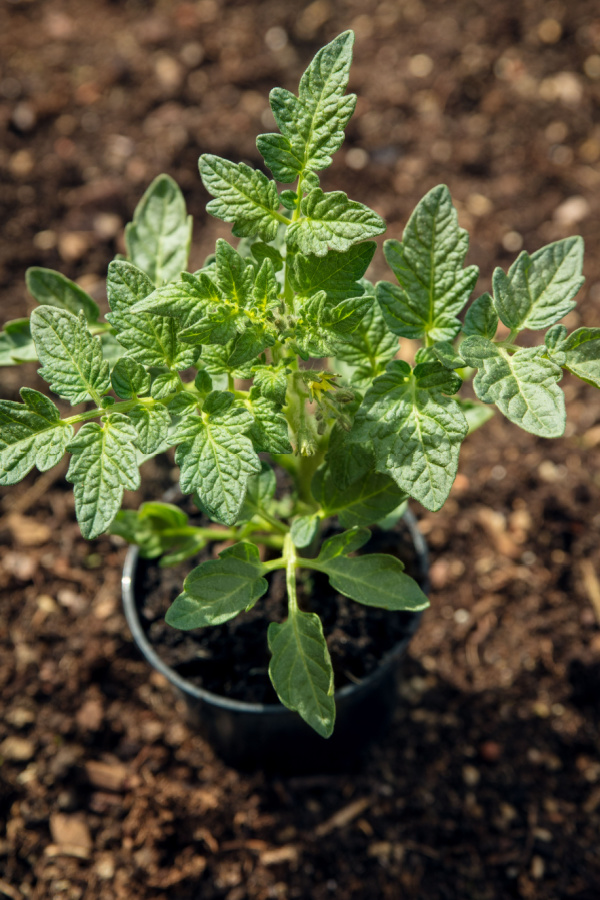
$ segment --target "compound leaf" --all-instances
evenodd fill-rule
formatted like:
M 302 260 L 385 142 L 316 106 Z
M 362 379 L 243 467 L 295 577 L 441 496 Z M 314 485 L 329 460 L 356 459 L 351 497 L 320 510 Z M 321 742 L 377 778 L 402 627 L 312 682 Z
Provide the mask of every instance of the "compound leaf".
M 129 260 L 146 274 L 155 286 L 160 286 L 178 277 L 181 271 L 186 269 L 191 240 L 192 224 L 192 217 L 187 215 L 185 201 L 177 184 L 170 176 L 163 174 L 155 178 L 144 194 L 134 213 L 133 221 L 126 226 L 125 239 Z
M 67 399 L 74 405 L 91 398 L 97 401 L 110 388 L 109 365 L 103 360 L 100 340 L 90 335 L 82 312 L 77 316 L 67 311 L 48 306 L 43 306 L 34 310 L 31 317 L 31 330 L 38 357 L 44 366 L 38 372 L 50 385 L 51 389 L 60 396 Z
M 225 221 L 234 223 L 233 234 L 238 237 L 257 235 L 267 242 L 275 239 L 280 223 L 288 221 L 278 211 L 280 205 L 276 185 L 261 172 L 253 169 L 243 163 L 236 164 L 211 154 L 205 154 L 200 157 L 199 164 L 200 174 L 205 188 L 215 198 L 208 203 L 207 212 Z
M 356 369 L 352 375 L 352 386 L 361 389 L 367 388 L 376 376 L 383 372 L 387 364 L 395 355 L 398 349 L 398 338 L 387 327 L 379 305 L 375 302 L 366 312 L 354 331 L 345 337 L 344 342 L 339 344 L 336 350 L 336 357 Z
M 470 305 L 466 313 L 462 331 L 467 335 L 478 335 L 492 340 L 495 336 L 498 325 L 498 314 L 494 305 L 494 301 L 489 293 L 485 293 L 474 300 Z
M 27 317 L 6 322 L 0 336 L 0 366 L 9 366 L 37 360 L 37 356 L 30 329 L 30 322 Z
M 313 254 L 319 257 L 325 256 L 329 250 L 344 252 L 354 244 L 382 233 L 386 227 L 382 218 L 372 210 L 360 203 L 349 200 L 345 192 L 337 191 L 325 194 L 320 188 L 314 188 L 301 202 L 302 217 L 288 227 L 286 237 L 289 246 L 297 249 L 304 254 Z
M 319 171 L 331 165 L 331 157 L 344 141 L 344 129 L 354 110 L 356 103 L 356 95 L 344 96 L 348 81 L 354 36 L 349 30 L 341 34 L 319 51 L 303 75 L 299 87 L 299 99 L 288 91 L 276 87 L 270 94 L 271 107 L 281 134 L 260 135 L 257 141 L 257 146 L 276 179 L 284 183 L 292 182 L 307 170 Z
M 320 618 L 315 614 L 294 610 L 284 623 L 270 623 L 268 630 L 268 643 L 272 656 L 269 667 L 269 675 L 280 701 L 291 710 L 297 711 L 308 724 L 323 737 L 329 737 L 333 730 L 335 718 L 333 671 Z
M 373 257 L 376 247 L 375 242 L 365 242 L 354 245 L 344 252 L 331 251 L 323 256 L 296 254 L 293 258 L 293 267 L 290 273 L 290 279 L 293 287 L 301 297 L 308 297 L 320 291 L 325 291 L 329 300 L 338 302 L 349 297 L 359 296 L 365 293 L 365 286 L 361 281 Z
M 149 277 L 132 263 L 120 260 L 110 262 L 107 279 L 107 293 L 112 312 L 106 317 L 117 332 L 116 336 L 119 343 L 127 349 L 130 357 L 147 366 L 165 366 L 181 371 L 193 364 L 198 354 L 197 350 L 181 342 L 178 338 L 179 325 L 172 317 L 139 311 L 140 302 L 154 294 L 155 288 Z
M 285 403 L 287 388 L 287 375 L 288 371 L 284 365 L 277 366 L 259 365 L 252 368 L 252 373 L 254 377 L 253 387 L 257 388 L 261 395 L 281 406 Z
M 50 269 L 39 267 L 30 267 L 25 274 L 27 287 L 32 297 L 41 305 L 47 305 L 66 310 L 77 316 L 81 310 L 89 323 L 97 322 L 99 315 L 99 308 L 90 296 L 78 285 L 60 273 Z
M 61 423 L 59 411 L 53 402 L 44 395 L 30 388 L 22 388 L 20 393 L 24 403 L 0 399 L 0 484 L 6 485 L 17 483 L 36 465 L 40 471 L 45 471 L 57 464 L 62 457 L 73 432 L 72 426 Z
M 149 455 L 154 453 L 166 442 L 171 421 L 171 417 L 167 409 L 162 404 L 158 404 L 153 407 L 139 406 L 130 411 L 128 415 L 137 432 L 136 445 L 143 454 Z
M 469 243 L 468 233 L 458 226 L 457 214 L 446 186 L 441 184 L 428 192 L 414 210 L 405 229 L 402 242 L 391 240 L 384 242 L 384 253 L 387 261 L 399 282 L 398 286 L 382 281 L 377 286 L 377 298 L 382 308 L 388 327 L 396 334 L 414 339 L 452 340 L 460 329 L 460 321 L 456 317 L 467 301 L 475 285 L 478 275 L 477 266 L 463 267 Z
M 140 395 L 145 396 L 149 393 L 151 380 L 150 376 L 144 367 L 131 358 L 125 357 L 121 357 L 115 365 L 111 373 L 111 382 L 113 389 L 119 398 L 124 399 L 129 399 Z
M 395 557 L 385 554 L 366 554 L 361 556 L 353 557 L 338 556 L 317 567 L 326 573 L 333 588 L 342 594 L 364 605 L 382 608 L 393 611 L 407 610 L 418 611 L 426 609 L 429 605 L 429 601 L 415 580 L 403 572 L 404 565 Z
M 263 451 L 277 454 L 286 453 L 291 453 L 293 449 L 289 441 L 288 424 L 278 405 L 272 401 L 262 396 L 255 396 L 249 402 L 251 412 L 254 418 L 254 422 L 249 431 L 249 435 L 257 452 Z
M 473 383 L 477 396 L 486 403 L 495 403 L 505 416 L 528 432 L 544 437 L 556 437 L 563 434 L 566 420 L 564 395 L 557 382 L 562 378 L 562 370 L 558 365 L 542 355 L 545 351 L 544 347 L 521 348 L 512 355 L 502 348 L 483 337 L 470 336 L 461 343 L 461 354 L 470 365 L 479 369 Z
M 446 394 L 456 393 L 462 382 L 460 378 L 437 362 L 419 364 L 412 373 L 407 363 L 393 360 L 388 365 L 386 373 L 375 379 L 356 415 L 350 439 L 356 441 L 372 440 L 378 470 L 391 476 L 402 490 L 431 510 L 438 510 L 446 500 L 456 474 L 460 445 L 467 433 L 467 423 L 458 403 Z
M 600 328 L 593 328 L 580 328 L 573 332 L 560 344 L 559 348 L 565 355 L 564 367 L 575 375 L 588 383 L 600 388 Z
M 187 416 L 180 424 L 172 440 L 176 443 L 182 441 L 176 450 L 175 459 L 181 470 L 180 481 L 184 493 L 197 492 L 205 508 L 214 512 L 219 521 L 231 525 L 237 521 L 246 491 L 246 484 L 250 475 L 260 471 L 261 465 L 250 439 L 246 434 L 254 422 L 252 415 L 245 409 L 231 407 L 233 396 L 214 391 L 206 399 L 202 416 Z M 212 410 L 210 400 L 218 394 L 230 398 Z
M 493 278 L 494 303 L 501 320 L 512 330 L 543 329 L 562 319 L 575 305 L 573 298 L 585 280 L 582 275 L 583 255 L 583 238 L 571 237 L 545 246 L 531 255 L 523 250 L 506 275 L 500 267 L 495 270 Z
M 177 597 L 167 612 L 165 619 L 168 624 L 179 629 L 186 630 L 224 623 L 250 607 L 268 590 L 268 583 L 262 576 L 263 569 L 256 546 L 247 542 L 241 542 L 221 552 L 218 559 L 205 562 L 193 570 L 185 579 L 183 593 Z
M 133 490 L 139 488 L 140 480 L 135 446 L 137 432 L 127 417 L 121 414 L 115 413 L 107 416 L 102 425 L 95 422 L 85 423 L 70 442 L 67 449 L 73 454 L 66 479 L 74 485 L 75 507 L 82 534 L 87 540 L 96 537 L 108 528 L 119 510 L 124 489 Z
M 135 303 L 132 309 L 134 313 L 151 313 L 178 318 L 184 327 L 200 319 L 211 304 L 218 304 L 222 299 L 222 294 L 217 286 L 206 273 L 202 272 L 197 275 L 182 272 L 182 280 L 173 282 L 155 290 L 150 293 Z

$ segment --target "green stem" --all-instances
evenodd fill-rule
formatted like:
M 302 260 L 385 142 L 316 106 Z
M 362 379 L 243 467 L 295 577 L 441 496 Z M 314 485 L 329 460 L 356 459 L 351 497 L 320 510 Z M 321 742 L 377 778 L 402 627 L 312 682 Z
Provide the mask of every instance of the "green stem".
M 279 569 L 286 568 L 287 560 L 285 555 L 274 560 L 271 560 L 262 564 L 263 573 L 266 574 Z
M 265 510 L 261 510 L 258 514 L 261 519 L 262 519 L 267 523 L 275 530 L 282 534 L 286 535 L 288 533 L 289 529 L 285 524 L 273 516 Z
M 296 570 L 298 559 L 296 553 L 296 549 L 291 538 L 291 534 L 287 534 L 284 543 L 283 557 L 286 562 L 286 584 L 288 599 L 288 609 L 290 614 L 297 612 L 298 608 L 296 588 Z
M 105 409 L 101 408 L 86 411 L 66 418 L 62 420 L 63 424 L 70 425 L 85 421 L 115 412 L 126 413 L 140 404 L 151 408 L 159 403 L 165 403 L 177 395 L 178 391 L 159 401 L 157 401 L 152 398 L 135 399 L 118 402 L 112 406 Z M 100 398 L 95 402 L 100 403 Z

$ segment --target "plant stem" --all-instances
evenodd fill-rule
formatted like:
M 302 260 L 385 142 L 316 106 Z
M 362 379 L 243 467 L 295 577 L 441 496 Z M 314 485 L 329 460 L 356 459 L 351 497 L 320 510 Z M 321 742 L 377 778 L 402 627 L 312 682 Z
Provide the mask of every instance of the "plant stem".
M 267 523 L 275 530 L 282 534 L 286 535 L 289 529 L 285 524 L 272 515 L 266 511 L 261 509 L 258 514 L 260 518 L 264 520 Z
M 286 584 L 288 599 L 288 608 L 290 615 L 298 611 L 296 584 L 296 570 L 298 558 L 296 554 L 296 549 L 294 545 L 290 534 L 285 535 L 284 544 L 283 557 L 286 561 Z

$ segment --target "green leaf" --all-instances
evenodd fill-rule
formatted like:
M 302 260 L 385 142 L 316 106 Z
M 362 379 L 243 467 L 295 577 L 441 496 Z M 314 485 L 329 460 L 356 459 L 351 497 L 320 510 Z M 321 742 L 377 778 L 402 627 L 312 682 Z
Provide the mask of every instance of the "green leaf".
M 456 392 L 462 380 L 437 362 L 419 364 L 412 373 L 407 363 L 393 360 L 388 365 L 386 372 L 374 381 L 357 413 L 349 439 L 356 441 L 373 440 L 377 471 L 389 474 L 403 491 L 433 511 L 441 508 L 448 495 L 456 474 L 460 445 L 467 433 L 467 423 L 458 403 L 446 394 Z
M 275 336 L 267 331 L 263 324 L 249 325 L 245 327 L 243 331 L 234 338 L 232 342 L 231 351 L 227 361 L 228 366 L 235 369 L 249 362 L 257 357 L 268 347 L 272 346 L 275 342 Z
M 368 295 L 344 299 L 333 306 L 326 306 L 320 317 L 320 323 L 322 327 L 336 335 L 343 341 L 354 332 L 366 314 L 372 307 L 375 301 L 373 297 Z
M 165 402 L 170 414 L 177 416 L 190 413 L 195 406 L 196 409 L 199 405 L 199 398 L 197 394 L 185 390 L 181 390 Z
M 276 180 L 283 183 L 290 183 L 296 180 L 303 166 L 303 160 L 295 154 L 290 142 L 285 136 L 275 133 L 270 133 L 257 136 L 256 145 L 264 160 Z
M 247 490 L 243 509 L 241 515 L 241 519 L 250 519 L 256 514 L 267 508 L 269 502 L 274 496 L 276 488 L 276 479 L 274 471 L 266 462 L 262 461 L 260 472 L 250 476 L 247 482 Z
M 558 324 L 551 327 L 546 333 L 544 340 L 545 344 L 554 356 L 558 353 L 562 353 L 560 346 L 566 337 L 567 335 L 567 329 L 563 324 Z M 564 361 L 563 359 L 559 364 L 562 365 Z
M 215 344 L 224 345 L 230 342 L 237 333 L 238 311 L 232 308 L 226 307 L 212 311 L 198 322 L 179 332 L 179 337 L 186 343 L 196 346 L 207 344 Z
M 81 310 L 89 323 L 97 322 L 99 315 L 99 307 L 87 293 L 75 283 L 56 271 L 40 267 L 30 267 L 25 274 L 27 287 L 32 297 L 41 305 L 47 305 L 66 310 L 77 316 Z
M 331 250 L 342 252 L 348 250 L 353 244 L 382 233 L 386 227 L 382 218 L 369 208 L 355 201 L 351 201 L 343 191 L 337 191 L 325 194 L 319 187 L 312 190 L 301 202 L 302 217 L 287 228 L 286 239 L 290 248 L 298 248 L 302 254 L 313 254 L 322 258 Z
M 248 410 L 224 406 L 214 411 L 209 401 L 218 392 L 214 392 L 206 399 L 202 416 L 188 416 L 180 423 L 172 442 L 182 441 L 176 450 L 175 459 L 181 470 L 180 482 L 183 493 L 197 491 L 205 508 L 214 512 L 219 521 L 229 525 L 234 524 L 238 518 L 246 490 L 246 484 L 250 475 L 260 471 L 261 465 L 250 439 L 245 433 L 252 427 L 253 419 Z M 234 400 L 229 393 L 230 402 Z
M 188 516 L 177 507 L 167 503 L 157 502 L 149 502 L 141 505 L 138 511 L 120 510 L 110 527 L 110 533 L 119 535 L 129 542 L 138 545 L 141 558 L 152 559 L 172 551 L 159 562 L 161 566 L 177 563 L 199 551 L 206 543 L 206 539 L 194 532 L 188 525 Z
M 297 548 L 303 548 L 309 546 L 315 537 L 318 531 L 320 519 L 317 514 L 303 516 L 297 517 L 292 523 L 290 531 L 291 537 L 294 544 Z
M 284 183 L 292 182 L 306 170 L 322 170 L 331 165 L 331 157 L 344 141 L 344 130 L 356 106 L 356 95 L 344 95 L 347 87 L 354 37 L 352 31 L 346 31 L 320 50 L 302 76 L 299 89 L 299 99 L 287 91 L 277 88 L 271 91 L 270 98 L 271 107 L 281 134 L 260 135 L 257 141 L 257 146 L 276 179 Z
M 282 270 L 284 262 L 280 252 L 275 247 L 256 240 L 251 246 L 251 251 L 252 255 L 261 266 L 265 259 L 271 260 L 275 273 Z
M 176 599 L 167 612 L 165 619 L 168 624 L 179 629 L 186 630 L 224 623 L 250 607 L 268 590 L 268 583 L 262 576 L 263 567 L 260 561 L 258 549 L 253 543 L 241 542 L 221 552 L 218 560 L 209 560 L 193 570 L 184 581 L 184 591 Z
M 110 262 L 107 279 L 107 293 L 112 312 L 106 317 L 117 332 L 117 341 L 128 350 L 128 355 L 145 366 L 165 366 L 181 371 L 193 364 L 198 354 L 197 350 L 179 341 L 178 336 L 179 327 L 177 321 L 171 317 L 138 311 L 139 303 L 154 294 L 155 288 L 149 277 L 131 263 L 120 260 Z
M 375 242 L 365 242 L 354 245 L 344 253 L 332 251 L 323 256 L 307 256 L 297 253 L 293 258 L 293 266 L 290 271 L 290 280 L 294 289 L 302 297 L 307 297 L 324 290 L 331 301 L 338 302 L 349 297 L 360 296 L 365 293 L 365 286 L 361 280 L 372 260 L 376 247 Z
M 324 541 L 316 561 L 321 567 L 333 560 L 339 557 L 347 557 L 350 553 L 354 552 L 364 546 L 371 536 L 370 532 L 367 528 L 361 527 L 351 527 L 350 529 L 342 533 L 334 535 Z M 303 560 L 303 564 L 308 561 Z
M 344 342 L 339 344 L 336 350 L 336 357 L 354 368 L 351 385 L 363 390 L 369 387 L 374 378 L 383 372 L 387 364 L 395 355 L 398 350 L 398 337 L 388 330 L 379 306 L 376 302 L 366 312 L 354 331 L 345 337 Z
M 336 422 L 331 431 L 328 450 L 326 457 L 326 462 L 332 478 L 338 489 L 344 489 L 374 468 L 375 462 L 373 450 L 371 443 L 366 441 L 359 444 L 348 441 L 348 432 Z
M 123 399 L 127 399 L 139 396 L 145 396 L 149 393 L 151 380 L 149 374 L 142 365 L 127 357 L 122 357 L 116 364 L 111 374 L 111 381 L 113 389 L 119 398 Z
M 167 440 L 169 427 L 171 423 L 171 417 L 164 405 L 158 404 L 152 408 L 140 405 L 127 413 L 137 432 L 136 445 L 143 454 L 149 455 L 154 453 Z
M 151 388 L 151 395 L 153 399 L 158 400 L 163 399 L 171 394 L 175 393 L 181 385 L 181 381 L 178 375 L 172 372 L 166 372 L 158 375 L 154 378 Z
M 236 164 L 211 154 L 203 154 L 199 160 L 199 170 L 205 188 L 215 198 L 207 204 L 207 210 L 210 214 L 225 221 L 234 223 L 233 234 L 238 237 L 258 235 L 266 242 L 271 241 L 276 237 L 280 223 L 287 221 L 278 211 L 280 205 L 276 185 L 261 172 L 253 169 L 243 163 Z
M 252 373 L 254 376 L 253 386 L 258 389 L 263 397 L 274 402 L 280 406 L 284 405 L 286 399 L 287 383 L 287 374 L 289 371 L 285 365 L 276 366 L 268 365 L 261 365 L 252 367 Z
M 207 371 L 201 368 L 197 373 L 194 380 L 194 388 L 205 398 L 213 389 L 213 384 L 212 379 Z
M 404 565 L 396 558 L 386 554 L 367 554 L 355 557 L 338 556 L 314 566 L 327 574 L 333 588 L 342 594 L 366 606 L 378 607 L 393 611 L 409 610 L 420 611 L 429 607 L 429 601 L 414 579 L 403 572 Z
M 59 411 L 52 401 L 37 391 L 23 387 L 20 393 L 24 403 L 0 399 L 0 484 L 5 485 L 17 483 L 36 465 L 40 471 L 46 471 L 59 462 L 73 433 L 72 426 L 61 423 Z
M 278 405 L 269 399 L 259 396 L 253 396 L 249 402 L 250 410 L 254 418 L 254 422 L 249 431 L 249 435 L 257 452 L 264 451 L 277 454 L 294 452 L 289 440 L 288 424 Z
M 545 246 L 531 255 L 523 250 L 506 275 L 500 267 L 495 270 L 493 278 L 494 303 L 501 320 L 512 330 L 543 329 L 562 319 L 575 305 L 573 298 L 585 280 L 582 275 L 583 255 L 583 238 L 571 237 Z
M 185 201 L 179 187 L 170 176 L 164 174 L 158 176 L 149 186 L 135 210 L 133 220 L 125 228 L 125 239 L 129 260 L 138 268 L 147 274 L 154 285 L 159 286 L 176 278 L 187 266 L 192 230 L 192 217 L 187 215 Z
M 495 336 L 498 325 L 498 315 L 495 308 L 493 299 L 489 293 L 484 293 L 473 301 L 469 307 L 465 316 L 464 324 L 462 329 L 465 335 L 478 335 L 492 340 Z
M 216 279 L 223 296 L 231 303 L 243 308 L 247 306 L 252 298 L 252 291 L 254 279 L 254 271 L 253 266 L 240 256 L 228 242 L 219 238 L 216 243 Z
M 270 259 L 265 259 L 262 264 L 256 276 L 252 293 L 252 307 L 254 311 L 264 316 L 271 309 L 279 304 L 279 287 L 276 278 L 274 266 Z
M 96 537 L 108 528 L 120 508 L 124 489 L 135 490 L 140 486 L 140 480 L 135 447 L 137 432 L 126 416 L 116 413 L 105 417 L 102 425 L 95 422 L 85 423 L 70 442 L 67 450 L 73 454 L 66 479 L 74 485 L 75 507 L 82 534 L 87 540 Z
M 98 402 L 101 395 L 109 390 L 110 384 L 108 363 L 102 359 L 102 349 L 99 339 L 91 336 L 87 329 L 84 314 L 80 313 L 79 318 L 67 311 L 47 306 L 42 306 L 34 310 L 31 317 L 31 330 L 38 357 L 44 366 L 38 372 L 50 385 L 51 389 L 60 396 L 67 399 L 74 405 L 91 398 Z
M 439 341 L 434 344 L 432 349 L 436 359 L 446 368 L 453 370 L 465 367 L 465 362 L 449 341 Z
M 325 640 L 321 621 L 316 614 L 296 610 L 291 612 L 288 619 L 281 624 L 271 623 L 268 629 L 268 643 L 272 656 L 269 667 L 269 675 L 280 701 L 287 707 L 297 712 L 320 736 L 329 737 L 333 731 L 335 716 L 333 669 Z
M 30 329 L 30 323 L 27 317 L 6 322 L 3 330 L 0 334 L 0 366 L 8 366 L 38 360 Z
M 399 488 L 391 478 L 384 474 L 369 472 L 343 489 L 339 488 L 327 467 L 321 467 L 315 474 L 311 487 L 313 495 L 322 508 L 326 517 L 337 515 L 342 526 L 348 528 L 355 526 L 368 526 L 377 522 L 389 514 L 406 499 L 406 493 Z
M 225 345 L 211 345 L 202 347 L 202 358 L 206 371 L 215 376 L 226 374 L 230 374 L 235 378 L 240 378 L 247 379 L 252 377 L 251 365 L 247 363 L 240 367 L 232 367 L 228 365 L 228 360 L 231 354 L 232 346 L 232 342 Z
M 555 437 L 563 435 L 566 419 L 563 393 L 557 383 L 563 377 L 560 367 L 542 355 L 545 351 L 545 347 L 522 348 L 511 355 L 504 349 L 484 338 L 473 336 L 465 339 L 461 345 L 461 353 L 469 365 L 479 368 L 473 384 L 477 397 L 486 403 L 495 403 L 505 416 L 528 432 L 544 437 Z
M 568 335 L 559 345 L 559 350 L 565 354 L 564 367 L 575 375 L 588 383 L 600 388 L 600 328 L 580 328 Z
M 458 226 L 457 214 L 446 186 L 441 184 L 428 192 L 414 210 L 404 231 L 402 243 L 392 239 L 384 243 L 384 253 L 387 261 L 398 280 L 399 286 L 381 281 L 377 286 L 377 297 L 389 328 L 396 334 L 413 339 L 451 340 L 459 332 L 461 325 L 456 317 L 467 301 L 475 285 L 478 275 L 477 266 L 463 267 L 469 243 L 468 233 Z
M 182 273 L 182 280 L 170 283 L 153 291 L 136 302 L 132 309 L 133 314 L 150 313 L 173 317 L 179 319 L 183 326 L 187 326 L 199 320 L 213 304 L 219 304 L 223 298 L 222 293 L 210 277 L 202 271 L 199 275 L 191 275 L 187 273 Z

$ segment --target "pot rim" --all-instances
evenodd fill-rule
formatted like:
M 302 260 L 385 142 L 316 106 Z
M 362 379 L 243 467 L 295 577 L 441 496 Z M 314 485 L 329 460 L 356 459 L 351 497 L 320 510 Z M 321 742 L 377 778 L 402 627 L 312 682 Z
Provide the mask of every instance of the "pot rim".
M 219 695 L 193 684 L 181 676 L 160 657 L 148 639 L 139 619 L 135 595 L 135 578 L 139 556 L 139 548 L 135 545 L 130 545 L 126 555 L 121 582 L 124 613 L 135 643 L 147 661 L 173 685 L 186 695 L 224 709 L 240 713 L 257 713 L 273 715 L 290 715 L 291 711 L 281 703 L 265 704 L 238 700 Z M 375 670 L 359 682 L 346 685 L 334 692 L 336 701 L 365 689 L 381 671 L 394 663 L 396 659 L 403 651 L 417 629 L 422 613 L 417 611 L 414 616 L 412 625 L 406 638 L 401 641 L 390 651 L 383 656 L 379 665 Z M 428 566 L 428 549 L 424 538 L 418 529 L 417 519 L 408 507 L 402 518 L 409 530 L 419 561 L 420 573 L 423 591 L 427 594 L 429 589 Z

